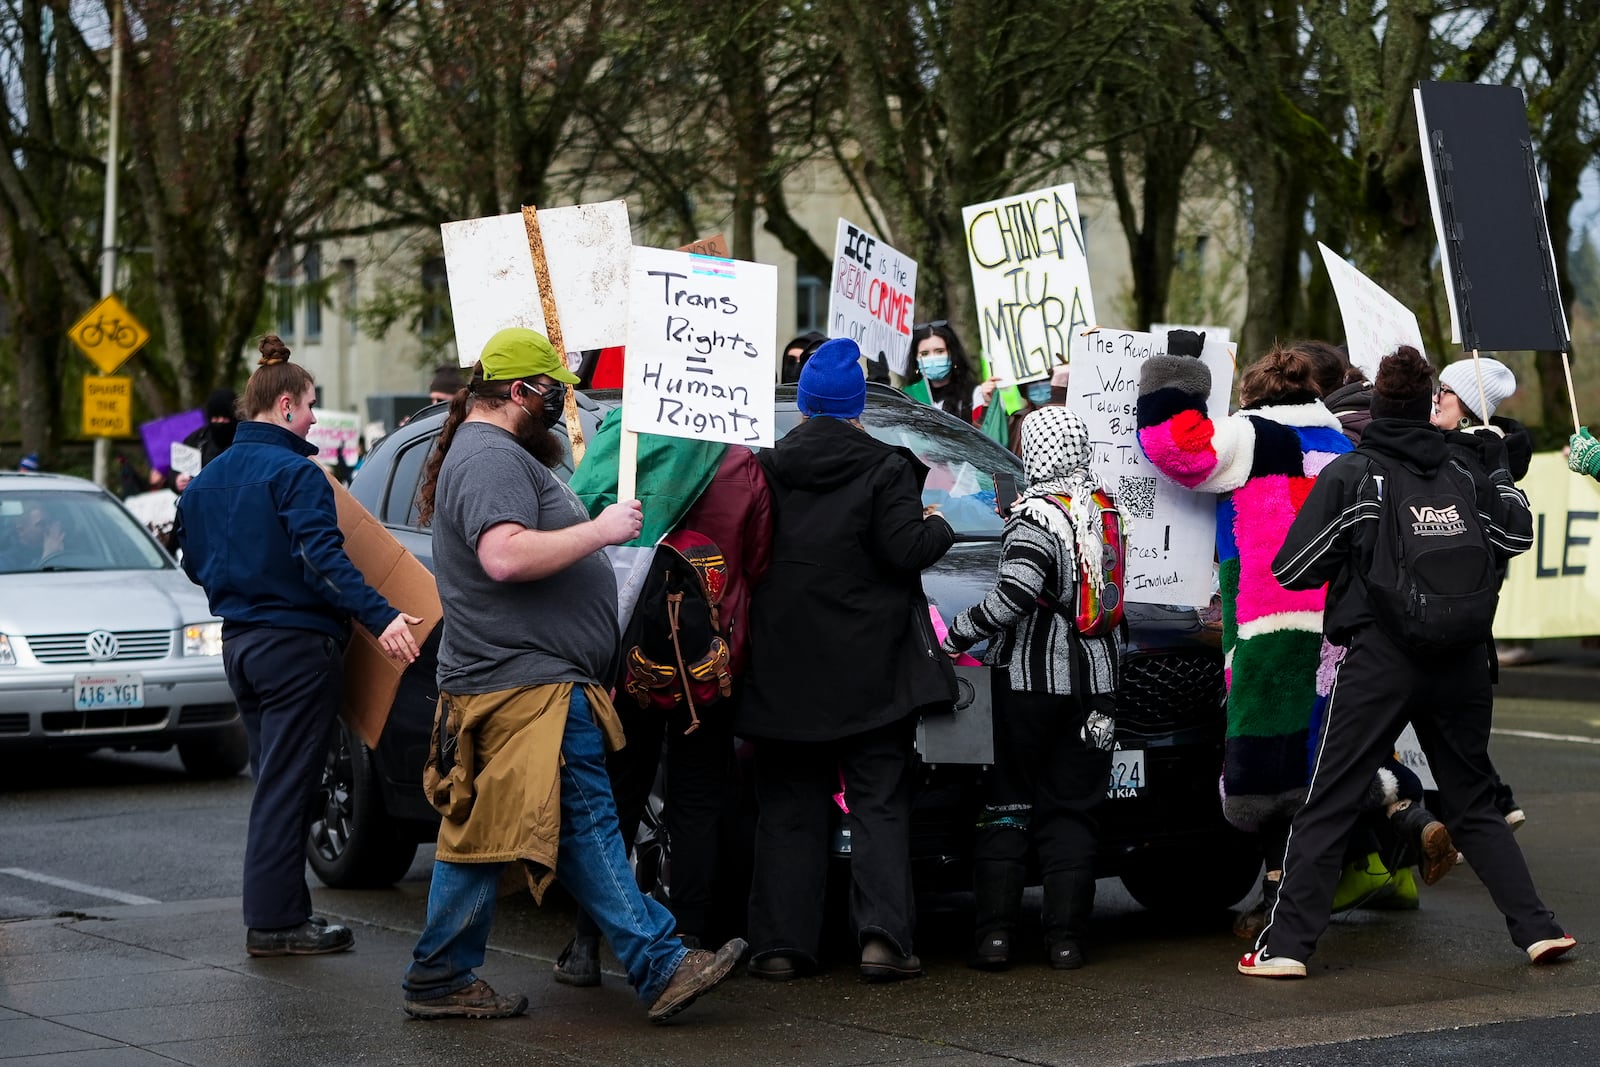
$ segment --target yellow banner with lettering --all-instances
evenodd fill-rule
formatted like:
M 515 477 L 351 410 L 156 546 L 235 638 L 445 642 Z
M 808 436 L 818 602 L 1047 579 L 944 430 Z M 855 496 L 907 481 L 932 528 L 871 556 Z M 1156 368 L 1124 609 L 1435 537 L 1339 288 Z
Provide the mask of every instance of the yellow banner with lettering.
M 1527 495 L 1533 515 L 1534 546 L 1511 562 L 1496 618 L 1495 636 L 1506 639 L 1568 637 L 1600 634 L 1600 482 L 1569 471 L 1560 452 L 1534 455 L 1528 474 L 1518 485 Z

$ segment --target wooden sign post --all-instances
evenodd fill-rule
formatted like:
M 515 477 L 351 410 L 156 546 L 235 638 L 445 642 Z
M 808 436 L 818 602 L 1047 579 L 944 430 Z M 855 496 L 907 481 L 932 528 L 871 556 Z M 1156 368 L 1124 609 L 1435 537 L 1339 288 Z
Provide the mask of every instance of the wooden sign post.
M 544 316 L 546 334 L 557 354 L 566 352 L 545 248 L 537 217 L 537 207 L 524 205 L 522 213 Z M 574 467 L 581 462 L 585 449 L 583 431 L 579 420 L 575 390 L 565 389 L 564 419 L 566 423 Z

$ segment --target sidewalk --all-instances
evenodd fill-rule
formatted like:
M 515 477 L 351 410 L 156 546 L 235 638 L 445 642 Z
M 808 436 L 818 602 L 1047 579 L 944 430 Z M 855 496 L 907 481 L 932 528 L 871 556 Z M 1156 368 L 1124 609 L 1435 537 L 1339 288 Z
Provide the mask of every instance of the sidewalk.
M 1584 647 L 1582 638 L 1536 640 L 1528 644 L 1529 659 L 1522 665 L 1502 667 L 1496 697 L 1502 699 L 1541 699 L 1567 701 L 1592 701 L 1600 698 L 1600 649 Z

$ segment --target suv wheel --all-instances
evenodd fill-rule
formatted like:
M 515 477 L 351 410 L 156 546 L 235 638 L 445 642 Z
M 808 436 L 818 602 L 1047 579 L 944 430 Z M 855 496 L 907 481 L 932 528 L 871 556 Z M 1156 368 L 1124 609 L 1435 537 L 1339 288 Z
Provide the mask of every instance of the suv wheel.
M 1120 873 L 1122 883 L 1134 900 L 1148 910 L 1176 916 L 1199 916 L 1219 912 L 1236 904 L 1253 889 L 1261 873 L 1262 863 L 1259 848 L 1253 839 L 1239 833 L 1209 838 L 1204 845 L 1189 844 L 1152 846 L 1126 858 Z
M 236 719 L 223 728 L 179 741 L 177 745 L 178 754 L 185 769 L 191 776 L 202 779 L 223 779 L 238 775 L 247 765 L 249 760 L 248 741 L 242 720 Z
M 340 723 L 326 757 L 322 784 L 313 803 L 313 818 L 308 839 L 308 859 L 315 874 L 325 885 L 335 888 L 375 888 L 391 886 L 409 870 L 419 844 L 395 832 L 383 807 L 370 751 Z

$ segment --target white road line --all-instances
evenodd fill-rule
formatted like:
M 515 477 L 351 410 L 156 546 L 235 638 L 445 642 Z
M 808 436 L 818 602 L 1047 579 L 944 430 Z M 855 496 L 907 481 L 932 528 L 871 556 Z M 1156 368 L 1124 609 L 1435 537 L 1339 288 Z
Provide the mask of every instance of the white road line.
M 0 874 L 40 883 L 82 894 L 99 897 L 131 905 L 144 905 L 161 903 L 155 899 L 56 877 L 20 868 L 0 868 Z
M 1588 736 L 1559 734 L 1511 729 L 1492 728 L 1491 734 L 1528 739 L 1595 745 L 1600 745 L 1600 738 Z

